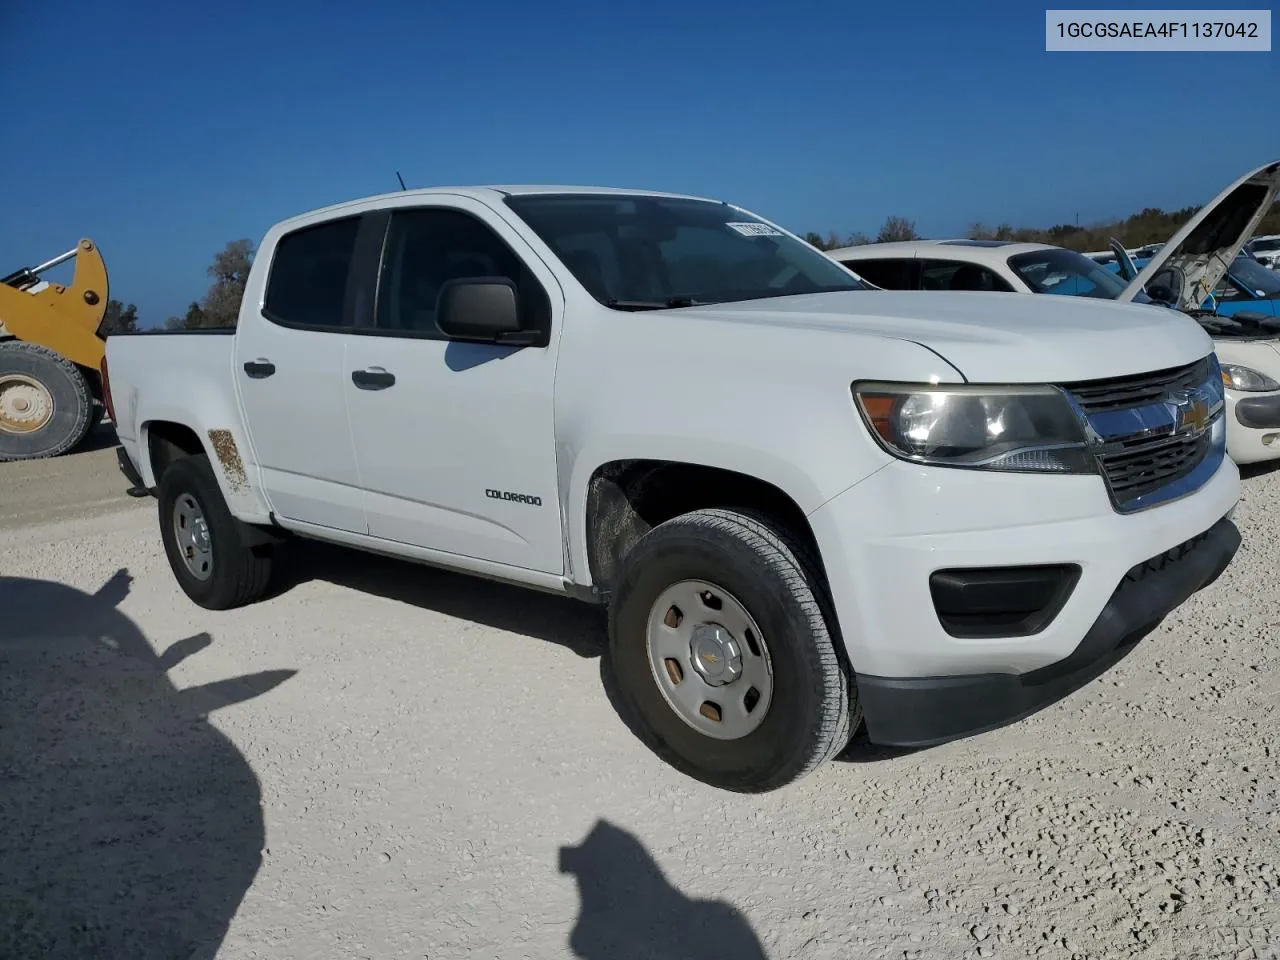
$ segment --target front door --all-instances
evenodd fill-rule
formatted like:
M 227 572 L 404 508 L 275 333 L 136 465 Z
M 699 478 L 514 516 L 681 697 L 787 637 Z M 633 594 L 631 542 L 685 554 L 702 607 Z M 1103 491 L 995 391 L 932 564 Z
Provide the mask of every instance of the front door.
M 393 208 L 386 237 L 370 330 L 350 338 L 344 382 L 370 534 L 383 539 L 547 573 L 564 572 L 554 429 L 554 376 L 562 293 L 552 274 L 515 233 L 478 202 L 459 197 L 446 206 Z M 516 283 L 523 324 L 548 330 L 547 345 L 519 347 L 451 341 L 434 324 L 437 294 L 444 281 L 470 276 L 504 276 Z
M 349 217 L 300 228 L 281 237 L 273 251 L 261 311 L 240 317 L 234 375 L 265 493 L 277 517 L 350 532 L 366 533 L 363 505 L 345 406 L 346 348 L 350 330 L 346 297 L 361 217 Z

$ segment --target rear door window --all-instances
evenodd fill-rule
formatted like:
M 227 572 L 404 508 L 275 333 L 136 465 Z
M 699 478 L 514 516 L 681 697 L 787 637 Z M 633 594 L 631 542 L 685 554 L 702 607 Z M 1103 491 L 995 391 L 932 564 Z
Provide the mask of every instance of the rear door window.
M 938 260 L 921 260 L 921 290 L 936 290 L 989 291 L 1012 292 L 1012 287 L 992 270 L 981 265 L 960 261 Z
M 345 304 L 346 294 L 361 218 L 355 216 L 303 228 L 284 235 L 277 243 L 273 256 L 264 301 L 263 313 L 270 320 L 283 326 L 322 329 L 343 327 L 346 320 Z
M 884 258 L 882 259 L 851 259 L 843 261 L 843 265 L 873 284 L 891 290 L 909 290 L 915 288 L 915 258 Z

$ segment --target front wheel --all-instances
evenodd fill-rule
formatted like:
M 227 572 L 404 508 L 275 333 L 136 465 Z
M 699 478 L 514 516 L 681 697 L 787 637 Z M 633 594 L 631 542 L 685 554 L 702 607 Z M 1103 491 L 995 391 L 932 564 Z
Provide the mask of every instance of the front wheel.
M 219 488 L 207 456 L 199 455 L 176 460 L 163 471 L 157 490 L 159 523 L 162 541 L 173 573 L 182 589 L 193 602 L 208 609 L 227 609 L 243 605 L 260 598 L 268 586 L 272 564 L 271 546 L 250 547 L 244 543 Z
M 815 562 L 797 539 L 770 518 L 715 508 L 682 515 L 656 527 L 639 540 L 620 567 L 610 612 L 610 661 L 620 698 L 633 728 L 654 752 L 684 774 L 714 786 L 739 792 L 775 790 L 806 775 L 845 746 L 859 714 L 855 689 L 839 657 L 827 622 L 825 589 Z

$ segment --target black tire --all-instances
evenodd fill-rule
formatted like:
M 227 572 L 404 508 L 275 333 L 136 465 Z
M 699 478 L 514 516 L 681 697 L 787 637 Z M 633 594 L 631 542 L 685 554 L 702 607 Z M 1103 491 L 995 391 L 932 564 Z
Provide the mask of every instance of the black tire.
M 764 515 L 710 508 L 679 516 L 652 529 L 636 543 L 621 565 L 612 598 L 609 621 L 609 651 L 611 678 L 624 719 L 646 745 L 671 766 L 701 782 L 736 792 L 751 793 L 775 790 L 804 777 L 844 748 L 861 718 L 854 683 L 839 654 L 823 577 L 808 550 L 783 527 Z M 773 668 L 773 697 L 759 726 L 736 740 L 717 739 L 694 729 L 671 707 L 655 679 L 648 652 L 647 625 L 651 609 L 668 586 L 684 580 L 703 580 L 719 586 L 739 601 L 762 631 Z
M 177 459 L 163 471 L 157 488 L 158 512 L 161 537 L 170 566 L 182 590 L 196 605 L 213 610 L 229 609 L 253 602 L 264 594 L 269 584 L 274 553 L 269 545 L 250 547 L 245 545 L 219 488 L 206 454 Z M 174 517 L 180 501 L 187 505 L 193 500 L 208 527 L 208 572 L 204 580 L 192 572 L 183 556 L 185 547 L 179 543 Z
M 95 404 L 87 380 L 76 365 L 49 348 L 23 341 L 11 340 L 0 343 L 0 391 L 18 378 L 33 381 L 41 386 L 52 402 L 52 412 L 45 424 L 27 432 L 9 424 L 0 410 L 0 461 L 26 460 L 60 456 L 74 449 L 88 433 Z

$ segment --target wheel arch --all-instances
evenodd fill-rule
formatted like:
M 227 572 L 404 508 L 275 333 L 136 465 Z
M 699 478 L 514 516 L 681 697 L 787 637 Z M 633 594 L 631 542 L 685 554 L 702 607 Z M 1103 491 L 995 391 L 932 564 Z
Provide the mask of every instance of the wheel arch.
M 607 461 L 594 468 L 585 483 L 578 535 L 578 554 L 574 567 L 602 599 L 610 593 L 618 568 L 628 551 L 649 529 L 676 516 L 696 510 L 710 508 L 743 509 L 760 512 L 779 520 L 810 549 L 825 581 L 826 572 L 817 538 L 798 499 L 781 486 L 750 473 L 700 462 L 660 458 L 627 458 Z
M 154 415 L 142 420 L 139 426 L 138 465 L 144 482 L 149 488 L 156 489 L 165 468 L 177 459 L 190 456 L 207 455 L 220 490 L 233 514 L 248 523 L 271 523 L 271 511 L 259 492 L 257 485 L 250 480 L 250 469 L 243 452 L 248 447 L 237 429 L 220 425 L 205 425 L 186 415 L 171 413 L 167 415 Z

